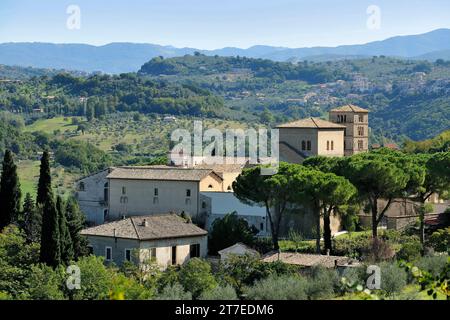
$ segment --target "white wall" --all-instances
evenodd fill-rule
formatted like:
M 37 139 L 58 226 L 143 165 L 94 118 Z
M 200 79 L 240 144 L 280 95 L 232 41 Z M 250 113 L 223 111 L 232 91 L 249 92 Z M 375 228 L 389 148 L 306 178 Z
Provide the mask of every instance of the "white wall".
M 76 192 L 75 195 L 78 201 L 81 210 L 85 215 L 88 222 L 96 225 L 104 223 L 104 210 L 108 208 L 108 204 L 104 200 L 104 186 L 107 181 L 106 177 L 109 173 L 109 170 L 105 170 L 87 177 L 76 182 L 75 187 Z M 80 191 L 80 183 L 84 183 L 84 191 Z
M 181 213 L 182 211 L 193 216 L 197 214 L 198 194 L 198 182 L 184 181 L 170 181 L 140 180 L 110 179 L 110 196 L 109 207 L 111 220 L 119 218 L 123 215 L 129 216 L 134 215 L 146 215 L 156 213 L 165 213 L 172 212 Z M 154 194 L 155 188 L 158 188 L 157 202 L 154 203 Z M 187 189 L 191 189 L 191 197 L 186 196 Z M 127 199 L 127 203 L 121 202 L 121 197 L 123 201 L 125 196 Z M 125 187 L 126 194 L 122 194 L 122 187 Z M 185 200 L 189 198 L 190 203 Z

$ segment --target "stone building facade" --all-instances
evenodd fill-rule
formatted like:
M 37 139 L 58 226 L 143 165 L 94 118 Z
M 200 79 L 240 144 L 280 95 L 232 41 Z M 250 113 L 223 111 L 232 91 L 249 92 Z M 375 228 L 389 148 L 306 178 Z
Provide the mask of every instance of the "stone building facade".
M 106 262 L 122 265 L 126 261 L 131 261 L 140 264 L 150 260 L 155 261 L 163 270 L 171 265 L 181 265 L 191 258 L 196 257 L 206 257 L 207 253 L 207 231 L 202 229 L 174 214 L 155 214 L 147 216 L 131 217 L 103 224 L 98 226 L 85 229 L 81 232 L 88 240 L 91 252 L 96 255 L 105 257 Z
M 345 126 L 344 141 L 344 155 L 347 156 L 363 152 L 367 152 L 369 147 L 369 141 L 368 110 L 359 107 L 354 105 L 347 105 L 333 109 L 329 113 L 329 119 L 331 122 Z

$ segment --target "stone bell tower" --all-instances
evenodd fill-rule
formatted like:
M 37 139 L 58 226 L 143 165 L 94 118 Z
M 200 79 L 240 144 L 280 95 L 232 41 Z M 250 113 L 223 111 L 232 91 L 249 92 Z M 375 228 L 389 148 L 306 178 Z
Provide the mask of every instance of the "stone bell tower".
M 360 107 L 351 104 L 330 110 L 329 115 L 329 120 L 332 122 L 343 125 L 346 127 L 344 134 L 344 155 L 347 156 L 363 152 L 367 152 L 369 143 L 368 138 L 369 133 L 368 116 L 369 111 Z

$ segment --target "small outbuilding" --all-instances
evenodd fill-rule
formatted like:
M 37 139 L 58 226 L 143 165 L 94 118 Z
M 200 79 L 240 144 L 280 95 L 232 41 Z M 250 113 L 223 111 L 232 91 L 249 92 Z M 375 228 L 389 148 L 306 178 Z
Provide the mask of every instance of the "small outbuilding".
M 226 260 L 230 255 L 244 255 L 259 256 L 259 253 L 255 250 L 242 243 L 237 243 L 235 244 L 219 251 L 218 252 L 222 261 Z

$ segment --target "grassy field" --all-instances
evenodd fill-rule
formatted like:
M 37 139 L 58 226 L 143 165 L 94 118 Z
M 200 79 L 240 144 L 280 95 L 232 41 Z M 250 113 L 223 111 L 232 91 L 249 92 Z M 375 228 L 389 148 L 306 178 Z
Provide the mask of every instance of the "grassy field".
M 21 185 L 22 194 L 30 193 L 33 196 L 36 192 L 37 187 L 37 183 L 39 176 L 39 167 L 40 161 L 25 160 L 18 163 L 18 173 Z
M 36 121 L 30 125 L 25 127 L 24 131 L 33 132 L 41 131 L 49 134 L 53 134 L 56 130 L 60 130 L 62 132 L 68 131 L 72 131 L 77 129 L 77 125 L 71 125 L 71 118 L 56 117 L 51 119 L 41 119 Z
M 39 176 L 39 171 L 40 161 L 26 160 L 18 163 L 18 173 L 20 181 L 23 198 L 28 192 L 34 197 L 36 193 Z M 70 194 L 72 189 L 72 185 L 79 176 L 79 175 L 69 172 L 60 166 L 55 166 L 57 167 L 52 168 L 52 182 L 55 193 L 60 195 L 67 198 Z

